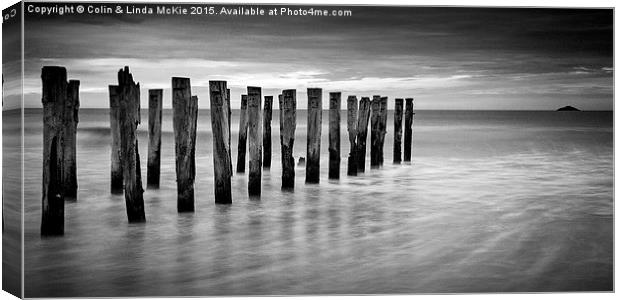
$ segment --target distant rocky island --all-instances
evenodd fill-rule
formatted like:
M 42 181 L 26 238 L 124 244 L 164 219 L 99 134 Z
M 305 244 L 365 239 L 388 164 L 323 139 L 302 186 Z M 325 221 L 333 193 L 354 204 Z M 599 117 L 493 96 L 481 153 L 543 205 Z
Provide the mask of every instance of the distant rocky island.
M 581 110 L 571 106 L 566 106 L 562 107 L 556 110 L 559 111 L 581 111 Z

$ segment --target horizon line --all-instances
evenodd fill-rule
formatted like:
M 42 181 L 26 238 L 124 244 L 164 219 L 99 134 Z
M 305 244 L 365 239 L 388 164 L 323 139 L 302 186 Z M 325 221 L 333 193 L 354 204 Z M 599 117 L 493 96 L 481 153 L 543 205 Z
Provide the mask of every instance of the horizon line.
M 555 109 L 415 109 L 414 107 L 414 111 L 520 111 L 543 112 L 555 112 L 559 110 Z M 615 109 L 607 110 L 580 110 L 576 112 L 613 112 Z M 100 107 L 98 108 L 81 108 L 78 110 L 108 110 L 110 108 Z M 13 108 L 11 109 L 4 109 L 1 111 L 5 112 L 16 111 L 22 109 L 22 108 Z M 43 110 L 43 108 L 29 107 L 31 108 L 24 108 L 24 110 Z M 296 111 L 306 111 L 309 109 L 303 108 L 297 108 Z M 210 108 L 200 108 L 197 110 L 210 110 Z M 174 108 L 162 108 L 162 110 L 171 110 Z M 149 108 L 141 108 L 141 110 L 149 111 Z M 231 110 L 240 110 L 240 108 L 234 108 Z M 327 108 L 322 111 L 328 111 L 331 109 Z M 278 108 L 274 108 L 271 110 L 279 110 Z M 347 111 L 347 109 L 341 109 L 341 111 Z M 394 109 L 388 109 L 388 111 L 394 111 Z

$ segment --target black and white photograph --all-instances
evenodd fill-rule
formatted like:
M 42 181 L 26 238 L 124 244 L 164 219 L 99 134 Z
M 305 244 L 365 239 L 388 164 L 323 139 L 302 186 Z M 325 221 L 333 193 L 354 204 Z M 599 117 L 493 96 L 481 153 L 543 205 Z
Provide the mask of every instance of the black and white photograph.
M 312 3 L 120 2 L 55 2 L 25 1 L 3 6 L 2 45 L 3 102 L 2 125 L 2 288 L 20 298 L 291 296 L 420 294 L 614 292 L 614 7 L 527 7 Z

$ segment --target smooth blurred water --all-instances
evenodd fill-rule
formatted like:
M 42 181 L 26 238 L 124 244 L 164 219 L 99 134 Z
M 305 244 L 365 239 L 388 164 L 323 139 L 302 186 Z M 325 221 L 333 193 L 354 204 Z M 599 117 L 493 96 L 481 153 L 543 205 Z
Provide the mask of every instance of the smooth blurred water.
M 417 293 L 438 292 L 504 292 L 613 290 L 613 112 L 578 112 L 420 111 L 415 114 L 413 164 L 392 165 L 393 120 L 390 112 L 385 147 L 385 167 L 354 177 L 346 176 L 346 158 L 350 149 L 346 133 L 346 113 L 342 111 L 342 147 L 341 180 L 327 180 L 327 111 L 323 117 L 320 185 L 304 185 L 305 170 L 297 167 L 295 192 L 282 192 L 278 111 L 274 112 L 272 169 L 263 173 L 262 197 L 259 201 L 247 199 L 247 174 L 233 175 L 233 205 L 214 205 L 213 166 L 209 111 L 200 111 L 197 142 L 196 213 L 176 213 L 176 190 L 171 112 L 165 112 L 163 124 L 161 189 L 145 191 L 146 224 L 127 224 L 123 196 L 109 195 L 110 144 L 108 110 L 81 110 L 78 134 L 78 202 L 66 204 L 65 236 L 56 238 L 40 238 L 39 231 L 41 213 L 42 117 L 39 110 L 27 110 L 25 124 L 25 296 L 30 297 L 69 296 L 139 296 L 204 295 Z M 299 111 L 294 157 L 305 156 L 306 113 Z M 147 117 L 144 113 L 139 135 L 142 175 L 146 178 Z M 236 167 L 239 111 L 233 112 L 232 159 Z
M 2 289 L 10 293 L 19 297 L 24 297 L 21 292 L 23 271 L 22 266 L 23 251 L 22 244 L 22 216 L 21 193 L 22 187 L 21 183 L 22 175 L 22 144 L 20 132 L 22 128 L 21 117 L 21 110 L 7 110 L 2 112 L 3 117 L 2 136 L 2 157 L 3 161 L 2 166 L 3 181 L 2 192 L 2 260 Z

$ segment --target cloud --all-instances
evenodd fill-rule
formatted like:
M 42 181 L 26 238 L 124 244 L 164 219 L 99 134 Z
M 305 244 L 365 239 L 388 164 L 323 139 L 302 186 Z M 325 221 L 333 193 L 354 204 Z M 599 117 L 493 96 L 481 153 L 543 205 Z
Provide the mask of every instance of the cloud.
M 456 8 L 352 7 L 354 17 L 342 18 L 289 17 L 273 18 L 212 18 L 156 16 L 117 19 L 103 16 L 93 20 L 79 19 L 84 17 L 74 16 L 71 22 L 64 22 L 59 18 L 38 17 L 26 23 L 25 44 L 25 91 L 28 95 L 26 105 L 40 107 L 40 70 L 43 65 L 62 65 L 67 67 L 69 78 L 81 79 L 81 90 L 84 94 L 84 107 L 107 107 L 107 84 L 116 84 L 116 71 L 127 64 L 143 89 L 158 88 L 169 90 L 171 76 L 191 77 L 193 91 L 203 99 L 208 98 L 208 80 L 227 80 L 235 103 L 248 85 L 263 86 L 265 93 L 277 94 L 280 89 L 296 88 L 303 104 L 305 88 L 312 86 L 321 87 L 325 90 L 360 95 L 382 94 L 390 97 L 420 96 L 420 105 L 430 108 L 450 105 L 475 108 L 477 104 L 492 108 L 527 106 L 532 95 L 541 99 L 559 99 L 573 93 L 582 98 L 607 96 L 606 109 L 613 106 L 612 81 L 613 71 L 613 23 L 611 10 L 510 9 Z M 494 101 L 503 93 L 512 102 Z

